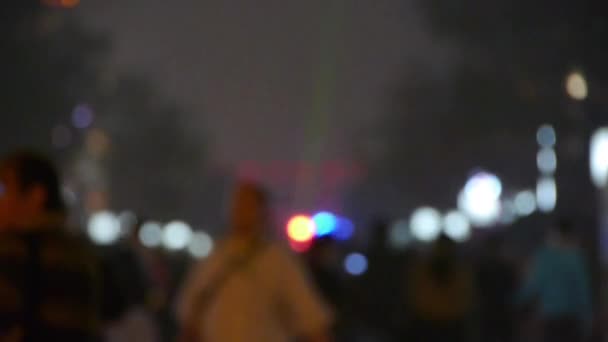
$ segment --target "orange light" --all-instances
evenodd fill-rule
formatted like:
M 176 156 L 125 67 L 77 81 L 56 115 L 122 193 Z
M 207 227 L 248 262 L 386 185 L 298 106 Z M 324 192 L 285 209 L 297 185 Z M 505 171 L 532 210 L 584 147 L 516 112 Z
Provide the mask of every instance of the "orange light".
M 299 215 L 294 217 L 288 222 L 287 229 L 287 234 L 290 239 L 295 242 L 306 242 L 311 241 L 314 237 L 316 229 L 314 221 L 309 217 L 303 215 Z
M 80 4 L 80 0 L 41 0 L 44 5 L 55 7 L 69 8 L 73 8 L 79 5 Z
M 72 8 L 77 6 L 80 2 L 80 0 L 61 0 L 60 2 L 62 7 L 68 8 Z

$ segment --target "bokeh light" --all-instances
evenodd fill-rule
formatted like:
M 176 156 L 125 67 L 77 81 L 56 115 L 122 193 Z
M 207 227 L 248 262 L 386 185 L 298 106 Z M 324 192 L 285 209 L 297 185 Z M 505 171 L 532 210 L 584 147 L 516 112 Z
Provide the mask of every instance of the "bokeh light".
M 608 183 L 608 127 L 604 127 L 595 131 L 591 139 L 590 154 L 590 161 L 589 159 L 591 177 L 594 184 L 599 188 L 604 188 Z
M 124 211 L 119 214 L 118 219 L 120 224 L 121 234 L 122 235 L 129 234 L 137 223 L 137 216 L 131 211 Z
M 343 217 L 339 217 L 337 220 L 336 227 L 332 235 L 335 239 L 343 241 L 349 240 L 353 236 L 354 232 L 354 225 L 352 221 L 347 218 Z
M 96 157 L 100 158 L 106 155 L 109 149 L 110 145 L 110 139 L 106 132 L 100 129 L 92 129 L 87 133 L 86 138 L 86 146 L 87 152 Z
M 412 236 L 416 239 L 425 242 L 429 242 L 435 240 L 440 235 L 442 223 L 441 214 L 435 209 L 428 207 L 423 207 L 414 211 L 410 220 L 410 228 Z
M 502 192 L 502 184 L 499 178 L 491 173 L 481 172 L 476 174 L 468 180 L 464 188 L 461 192 L 458 198 L 458 206 L 459 210 L 467 215 L 471 223 L 476 226 L 483 227 L 489 226 L 496 222 L 500 217 L 501 209 L 500 197 Z
M 412 241 L 412 235 L 410 231 L 409 222 L 406 220 L 399 220 L 394 222 L 389 231 L 388 238 L 388 243 L 390 247 L 397 250 L 401 250 L 407 248 Z
M 197 231 L 199 232 L 194 232 L 191 238 L 188 246 L 188 250 L 191 255 L 195 258 L 204 258 L 208 257 L 211 253 L 213 249 L 213 240 L 209 234 L 202 231 Z
M 536 197 L 534 192 L 530 190 L 525 190 L 517 193 L 514 199 L 514 205 L 517 215 L 522 216 L 528 216 L 534 213 L 537 209 L 536 205 Z
M 190 241 L 192 234 L 192 230 L 190 226 L 186 223 L 181 221 L 172 221 L 165 226 L 163 233 L 162 242 L 165 247 L 170 250 L 179 250 L 183 249 L 187 247 Z
M 463 242 L 469 239 L 471 235 L 471 226 L 469 221 L 466 215 L 457 210 L 454 210 L 449 212 L 444 216 L 443 223 L 444 234 L 446 235 L 455 241 L 459 242 Z
M 66 8 L 72 8 L 77 6 L 80 2 L 80 0 L 60 0 L 61 5 Z
M 88 222 L 88 232 L 89 236 L 94 243 L 101 245 L 109 245 L 117 241 L 120 236 L 120 223 L 116 215 L 108 211 L 101 211 L 91 215 Z
M 518 218 L 517 212 L 515 206 L 514 201 L 510 199 L 506 199 L 501 202 L 500 212 L 498 222 L 503 225 L 509 225 L 514 223 Z
M 309 217 L 304 215 L 297 215 L 290 219 L 287 225 L 287 234 L 290 240 L 298 243 L 311 241 L 314 237 L 316 232 L 315 222 Z
M 84 129 L 90 127 L 93 122 L 93 112 L 89 105 L 84 104 L 80 104 L 75 107 L 72 113 L 72 123 L 75 128 Z
M 152 221 L 148 221 L 143 224 L 142 225 L 139 231 L 139 239 L 143 246 L 151 248 L 159 247 L 162 243 L 163 237 L 162 225 L 160 223 Z
M 581 101 L 586 99 L 588 95 L 588 89 L 587 82 L 585 78 L 582 73 L 576 71 L 569 74 L 566 79 L 566 90 L 569 96 L 574 99 Z
M 40 1 L 46 6 L 59 7 L 68 9 L 73 8 L 79 5 L 80 4 L 80 0 L 44 0 Z
M 551 212 L 555 209 L 557 202 L 557 188 L 556 183 L 554 178 L 548 177 L 544 177 L 538 180 L 536 198 L 537 202 L 537 206 L 540 211 L 546 213 Z
M 556 132 L 553 126 L 548 124 L 545 124 L 540 127 L 537 132 L 537 141 L 540 146 L 546 148 L 550 148 L 554 147 L 557 141 L 557 137 Z
M 347 273 L 354 276 L 358 276 L 362 275 L 367 271 L 368 265 L 368 260 L 363 254 L 359 253 L 352 253 L 347 255 L 344 262 L 344 266 Z
M 315 223 L 316 229 L 316 235 L 320 237 L 325 236 L 331 235 L 335 231 L 337 224 L 337 220 L 336 216 L 331 213 L 327 212 L 319 212 L 312 217 L 313 222 Z
M 552 148 L 542 148 L 537 155 L 537 164 L 539 171 L 543 174 L 547 175 L 551 175 L 555 173 L 557 166 L 557 156 L 555 150 Z

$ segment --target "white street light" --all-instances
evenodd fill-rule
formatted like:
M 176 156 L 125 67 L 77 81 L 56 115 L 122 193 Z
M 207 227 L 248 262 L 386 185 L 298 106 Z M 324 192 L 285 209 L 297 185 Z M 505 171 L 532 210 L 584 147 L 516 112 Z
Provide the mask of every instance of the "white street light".
M 167 224 L 164 228 L 163 234 L 163 238 L 162 242 L 165 247 L 170 250 L 180 250 L 185 248 L 189 245 L 192 234 L 192 230 L 190 226 L 186 223 L 181 221 L 174 221 Z
M 442 223 L 441 214 L 435 209 L 428 207 L 423 207 L 415 210 L 410 219 L 410 227 L 412 236 L 418 240 L 425 242 L 430 242 L 436 239 L 440 235 Z
M 537 201 L 537 206 L 540 211 L 546 213 L 553 211 L 555 209 L 557 202 L 557 188 L 556 183 L 554 178 L 550 177 L 544 177 L 538 180 L 537 187 L 537 191 L 536 195 Z
M 597 130 L 593 135 L 591 139 L 590 154 L 590 170 L 593 183 L 599 188 L 604 188 L 608 183 L 608 127 L 604 127 Z
M 443 230 L 446 235 L 455 241 L 459 242 L 463 242 L 469 239 L 471 235 L 471 228 L 470 223 L 466 215 L 457 210 L 453 210 L 448 213 L 444 216 L 443 223 Z
M 119 219 L 114 213 L 107 211 L 102 211 L 93 214 L 88 221 L 88 232 L 89 236 L 94 243 L 101 245 L 109 245 L 117 241 L 120 237 L 121 227 Z
M 458 207 L 469 219 L 474 226 L 484 227 L 492 225 L 499 219 L 501 211 L 501 206 L 500 197 L 502 193 L 502 184 L 499 178 L 491 173 L 481 172 L 476 174 L 468 180 L 464 188 L 461 192 L 458 198 Z

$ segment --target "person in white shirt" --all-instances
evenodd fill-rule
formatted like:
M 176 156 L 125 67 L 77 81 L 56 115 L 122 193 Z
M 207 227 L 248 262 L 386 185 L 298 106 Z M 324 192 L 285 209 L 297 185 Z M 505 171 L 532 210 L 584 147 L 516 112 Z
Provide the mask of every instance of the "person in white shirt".
M 331 311 L 322 301 L 305 274 L 304 269 L 288 251 L 279 244 L 262 238 L 269 221 L 268 200 L 263 190 L 255 184 L 241 184 L 235 193 L 231 210 L 231 230 L 227 239 L 218 245 L 210 257 L 193 268 L 178 299 L 177 315 L 182 329 L 182 341 L 236 342 L 240 341 L 281 342 L 297 338 L 307 341 L 329 341 L 333 319 Z

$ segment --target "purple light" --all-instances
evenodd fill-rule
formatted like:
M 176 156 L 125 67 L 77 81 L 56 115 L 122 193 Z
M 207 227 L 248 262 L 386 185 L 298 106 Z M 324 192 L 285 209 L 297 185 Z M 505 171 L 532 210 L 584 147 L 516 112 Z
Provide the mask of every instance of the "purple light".
M 82 104 L 76 106 L 73 111 L 72 116 L 72 122 L 75 128 L 84 129 L 89 127 L 93 122 L 93 112 L 91 108 L 87 105 Z

